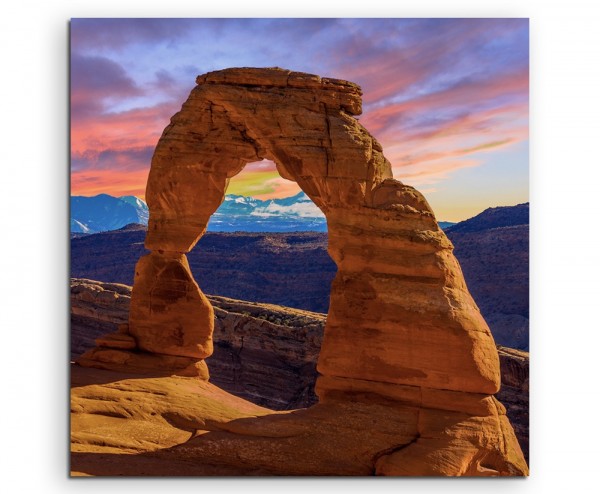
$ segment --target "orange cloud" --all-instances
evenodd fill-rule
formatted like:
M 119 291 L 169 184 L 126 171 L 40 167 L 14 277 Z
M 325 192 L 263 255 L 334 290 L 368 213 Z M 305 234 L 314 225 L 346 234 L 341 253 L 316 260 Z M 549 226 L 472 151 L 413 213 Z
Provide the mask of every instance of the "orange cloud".
M 272 192 L 263 194 L 255 195 L 258 199 L 265 200 L 270 199 L 283 198 L 293 196 L 299 193 L 302 190 L 296 182 L 284 179 L 279 176 L 274 178 L 273 178 L 268 181 L 268 186 L 274 190 Z

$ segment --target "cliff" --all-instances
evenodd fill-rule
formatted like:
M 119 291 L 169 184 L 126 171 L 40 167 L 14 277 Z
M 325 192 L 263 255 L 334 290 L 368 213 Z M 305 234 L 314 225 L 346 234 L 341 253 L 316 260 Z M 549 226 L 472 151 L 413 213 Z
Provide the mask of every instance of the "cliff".
M 498 346 L 502 378 L 502 387 L 497 397 L 507 409 L 507 414 L 510 419 L 526 459 L 528 462 L 529 454 L 529 353 L 527 352 L 501 346 Z

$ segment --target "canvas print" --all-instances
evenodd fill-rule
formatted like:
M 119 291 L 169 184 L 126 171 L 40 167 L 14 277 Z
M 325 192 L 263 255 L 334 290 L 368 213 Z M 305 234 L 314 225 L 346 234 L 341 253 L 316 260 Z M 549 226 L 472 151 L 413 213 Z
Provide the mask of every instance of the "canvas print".
M 529 358 L 528 235 L 529 227 L 528 172 L 529 25 L 527 19 L 72 19 L 70 24 L 71 116 L 71 476 L 454 476 L 483 477 L 528 476 L 528 370 Z

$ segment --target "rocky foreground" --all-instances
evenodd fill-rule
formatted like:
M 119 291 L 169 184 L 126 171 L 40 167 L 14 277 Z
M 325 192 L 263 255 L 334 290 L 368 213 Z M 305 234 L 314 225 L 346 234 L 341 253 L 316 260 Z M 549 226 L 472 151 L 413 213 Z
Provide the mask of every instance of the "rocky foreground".
M 406 406 L 399 408 L 378 402 L 344 402 L 318 404 L 310 408 L 284 412 L 270 411 L 231 395 L 211 384 L 194 378 L 138 376 L 75 366 L 72 371 L 71 417 L 72 437 L 71 471 L 74 476 L 94 475 L 99 476 L 308 475 L 314 476 L 341 475 L 415 475 L 440 475 L 440 465 L 446 475 L 497 476 L 500 468 L 515 476 L 524 468 L 519 451 L 502 451 L 502 457 L 478 457 L 478 434 L 493 432 L 502 413 L 501 408 L 491 415 L 489 410 L 480 410 L 481 417 L 467 415 L 463 412 Z M 474 459 L 468 464 L 461 460 L 465 455 Z M 447 434 L 455 436 L 450 442 Z
M 407 442 L 414 441 L 416 409 L 389 422 L 390 407 L 376 404 L 321 404 L 308 410 L 292 410 L 313 405 L 318 401 L 314 392 L 317 359 L 326 315 L 273 305 L 247 302 L 220 297 L 208 297 L 215 310 L 214 353 L 207 361 L 211 374 L 210 384 L 189 378 L 148 375 L 143 377 L 95 369 L 73 368 L 73 468 L 75 473 L 97 475 L 142 475 L 144 471 L 160 475 L 306 474 L 310 472 L 323 475 L 344 472 L 349 475 L 367 475 L 377 471 L 377 460 L 390 448 L 399 449 L 397 430 L 406 430 Z M 72 358 L 94 347 L 96 338 L 115 331 L 127 321 L 131 288 L 125 285 L 72 278 L 71 287 L 72 323 Z M 504 405 L 526 457 L 528 453 L 528 353 L 499 347 L 503 386 L 497 397 Z M 344 459 L 340 451 L 357 442 L 357 429 L 368 430 L 373 421 L 397 425 L 394 435 L 365 439 L 363 449 Z M 314 463 L 279 470 L 271 462 L 281 454 L 295 455 L 304 448 Z M 242 448 L 249 457 L 232 465 L 226 462 L 227 455 L 239 455 L 237 448 Z M 278 444 L 276 455 L 268 438 L 284 437 L 286 446 Z M 335 443 L 334 450 L 328 440 L 347 436 L 348 444 Z M 314 419 L 318 416 L 324 430 L 314 428 Z M 125 466 L 120 458 L 123 454 L 128 454 Z M 234 444 L 235 448 L 227 449 L 222 444 Z M 288 413 L 275 413 L 271 410 L 292 411 Z M 261 464 L 252 454 L 265 459 Z M 315 457 L 315 448 L 324 455 Z

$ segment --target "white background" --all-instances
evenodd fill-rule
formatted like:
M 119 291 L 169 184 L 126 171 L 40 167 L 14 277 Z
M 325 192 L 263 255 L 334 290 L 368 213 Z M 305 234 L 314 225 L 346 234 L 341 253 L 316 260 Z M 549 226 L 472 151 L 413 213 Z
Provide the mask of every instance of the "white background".
M 248 492 L 301 492 L 340 489 L 353 491 L 374 490 L 385 492 L 539 492 L 554 487 L 559 492 L 596 492 L 600 437 L 597 426 L 599 343 L 599 215 L 598 152 L 600 141 L 600 8 L 596 2 L 580 0 L 419 1 L 407 6 L 389 0 L 339 1 L 302 0 L 298 2 L 237 1 L 197 2 L 147 0 L 128 7 L 123 0 L 95 2 L 5 0 L 0 17 L 1 89 L 0 220 L 0 304 L 1 357 L 0 488 L 5 492 L 128 492 L 139 489 L 149 492 L 195 492 L 209 489 Z M 68 479 L 68 393 L 67 389 L 68 335 L 68 19 L 72 17 L 530 17 L 531 43 L 531 475 L 529 479 L 478 480 L 408 479 L 291 480 L 217 479 Z

